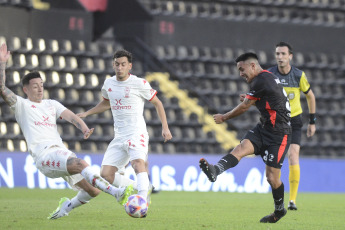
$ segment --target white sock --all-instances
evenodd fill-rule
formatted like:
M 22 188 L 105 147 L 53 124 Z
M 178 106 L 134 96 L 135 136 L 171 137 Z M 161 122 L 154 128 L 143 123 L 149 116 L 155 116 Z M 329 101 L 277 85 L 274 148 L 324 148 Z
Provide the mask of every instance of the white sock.
M 89 167 L 84 168 L 81 174 L 91 185 L 101 190 L 102 191 L 107 193 L 113 196 L 118 195 L 118 194 L 120 190 L 115 187 L 108 182 L 97 173 L 93 171 L 91 166 L 87 166 Z
M 137 190 L 138 186 L 137 188 L 137 182 L 133 180 L 118 173 L 115 173 L 115 178 L 112 184 L 116 187 L 120 188 L 121 187 L 125 187 L 132 184 L 134 189 Z
M 145 199 L 147 198 L 149 183 L 148 173 L 146 172 L 142 172 L 137 174 L 137 179 L 138 195 L 139 195 L 143 196 Z
M 93 197 L 89 195 L 86 191 L 83 190 L 79 191 L 77 195 L 71 199 L 70 205 L 69 203 L 65 209 L 68 213 L 69 212 L 73 209 L 78 207 L 89 202 Z

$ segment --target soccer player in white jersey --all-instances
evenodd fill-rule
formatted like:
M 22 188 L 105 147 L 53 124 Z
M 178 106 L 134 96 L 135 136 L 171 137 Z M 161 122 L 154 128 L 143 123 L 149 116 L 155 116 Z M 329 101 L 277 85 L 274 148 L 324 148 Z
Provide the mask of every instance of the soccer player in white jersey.
M 126 186 L 133 183 L 134 189 L 138 190 L 138 194 L 146 197 L 149 204 L 150 194 L 152 191 L 152 186 L 149 181 L 147 169 L 145 165 L 148 159 L 148 145 L 149 139 L 143 114 L 145 100 L 150 101 L 155 107 L 162 125 L 162 135 L 165 142 L 172 138 L 168 125 L 164 108 L 162 102 L 158 99 L 156 90 L 152 89 L 149 83 L 144 79 L 131 74 L 132 64 L 132 54 L 125 50 L 118 50 L 113 57 L 113 65 L 116 75 L 105 80 L 102 90 L 103 100 L 91 109 L 78 115 L 83 118 L 89 115 L 101 113 L 111 108 L 114 121 L 115 138 L 111 142 L 106 150 L 102 164 L 101 172 L 101 176 L 116 187 Z M 137 181 L 135 182 L 118 173 L 118 170 L 123 168 L 130 162 L 137 176 Z
M 67 181 L 72 188 L 80 192 L 70 200 L 65 197 L 60 200 L 58 207 L 47 219 L 56 219 L 67 215 L 72 209 L 89 202 L 92 198 L 97 196 L 101 190 L 115 197 L 121 205 L 125 204 L 128 198 L 133 193 L 133 187 L 117 188 L 111 185 L 89 166 L 84 160 L 77 158 L 75 154 L 66 148 L 57 130 L 56 120 L 60 117 L 75 125 L 84 135 L 85 140 L 92 134 L 93 129 L 89 129 L 82 119 L 55 100 L 51 100 L 43 99 L 43 82 L 39 72 L 32 72 L 25 75 L 22 80 L 24 93 L 29 97 L 26 99 L 14 94 L 5 84 L 6 74 L 5 76 L 6 63 L 10 56 L 9 52 L 6 45 L 2 44 L 0 48 L 0 95 L 15 113 L 15 117 L 22 131 L 27 143 L 29 153 L 33 158 L 37 167 L 41 173 L 50 178 L 57 178 L 61 177 Z

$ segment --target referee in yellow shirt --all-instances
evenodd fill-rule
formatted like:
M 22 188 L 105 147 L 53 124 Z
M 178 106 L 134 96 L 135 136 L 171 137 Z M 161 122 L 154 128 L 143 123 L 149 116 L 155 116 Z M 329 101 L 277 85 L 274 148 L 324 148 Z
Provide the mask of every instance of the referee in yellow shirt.
M 268 69 L 268 70 L 276 75 L 280 80 L 288 96 L 290 102 L 291 110 L 292 139 L 288 153 L 289 169 L 289 175 L 290 195 L 288 209 L 291 210 L 297 210 L 296 200 L 300 178 L 300 174 L 299 157 L 301 137 L 303 123 L 301 115 L 303 111 L 302 110 L 300 98 L 300 92 L 304 93 L 307 100 L 309 112 L 309 122 L 307 132 L 307 136 L 309 137 L 313 136 L 316 130 L 315 122 L 316 120 L 315 116 L 316 108 L 315 96 L 311 89 L 310 85 L 304 72 L 293 66 L 289 63 L 292 59 L 293 55 L 292 47 L 286 42 L 279 42 L 276 46 L 275 54 L 277 65 Z

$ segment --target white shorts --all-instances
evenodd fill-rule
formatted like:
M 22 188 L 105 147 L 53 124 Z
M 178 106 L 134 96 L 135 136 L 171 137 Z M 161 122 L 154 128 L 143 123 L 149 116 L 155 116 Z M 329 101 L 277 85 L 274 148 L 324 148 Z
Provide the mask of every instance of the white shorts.
M 109 145 L 106 151 L 102 162 L 102 166 L 105 165 L 115 166 L 119 169 L 125 168 L 128 163 L 133 160 L 140 159 L 144 160 L 146 163 L 148 156 L 148 148 L 149 138 L 147 133 L 145 134 L 137 135 L 133 135 L 132 137 L 125 141 L 121 139 L 114 138 Z
M 70 175 L 67 170 L 67 159 L 70 157 L 76 157 L 76 154 L 65 148 L 59 147 L 53 147 L 46 149 L 36 161 L 36 166 L 42 174 L 50 178 L 62 178 L 75 190 L 81 189 L 74 184 L 79 183 L 84 177 L 80 174 Z

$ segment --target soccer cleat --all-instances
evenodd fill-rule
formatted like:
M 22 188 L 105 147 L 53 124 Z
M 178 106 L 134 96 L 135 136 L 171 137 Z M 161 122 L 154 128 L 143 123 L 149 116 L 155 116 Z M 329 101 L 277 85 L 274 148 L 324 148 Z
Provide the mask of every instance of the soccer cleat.
M 125 205 L 127 203 L 129 196 L 131 196 L 134 192 L 133 185 L 129 185 L 125 187 L 124 186 L 122 193 L 121 192 L 120 196 L 116 197 L 117 201 L 122 205 Z
M 47 218 L 48 219 L 57 219 L 64 216 L 68 216 L 68 212 L 66 212 L 65 208 L 69 203 L 70 205 L 70 200 L 66 197 L 64 197 L 60 199 L 59 204 L 56 210 L 50 214 Z
M 217 177 L 216 170 L 214 166 L 215 165 L 210 164 L 205 160 L 207 159 L 201 158 L 199 161 L 199 166 L 206 175 L 208 177 L 209 181 L 214 182 L 216 181 Z
M 159 190 L 155 189 L 155 187 L 153 187 L 152 194 L 156 194 L 160 192 Z
M 286 215 L 287 211 L 285 208 L 281 211 L 278 211 L 276 210 L 271 214 L 264 217 L 259 221 L 262 223 L 275 223 L 280 220 L 280 219 Z
M 297 207 L 295 203 L 291 200 L 288 205 L 288 210 L 297 210 Z

